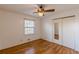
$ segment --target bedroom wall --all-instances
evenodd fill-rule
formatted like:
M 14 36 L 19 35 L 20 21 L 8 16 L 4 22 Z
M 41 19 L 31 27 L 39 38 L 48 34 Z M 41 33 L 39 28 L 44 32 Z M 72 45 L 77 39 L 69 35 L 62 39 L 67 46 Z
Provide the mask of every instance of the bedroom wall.
M 18 13 L 5 10 L 0 10 L 0 49 L 4 49 L 10 47 L 20 44 L 34 40 L 41 38 L 40 37 L 40 19 L 38 18 L 33 17 L 26 15 Z M 34 20 L 35 22 L 36 29 L 35 30 L 35 34 L 31 35 L 24 35 L 24 26 L 23 28 L 24 22 L 24 18 L 26 18 Z M 31 40 L 28 40 L 29 39 Z

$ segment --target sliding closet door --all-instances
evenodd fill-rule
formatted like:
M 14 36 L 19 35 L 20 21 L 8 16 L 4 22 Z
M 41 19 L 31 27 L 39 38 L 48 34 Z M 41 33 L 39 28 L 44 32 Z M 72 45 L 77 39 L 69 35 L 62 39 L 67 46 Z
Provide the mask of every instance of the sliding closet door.
M 63 38 L 61 37 L 63 37 L 62 32 L 62 19 L 57 19 L 59 20 L 54 20 L 53 23 L 53 31 L 54 29 L 53 34 L 53 42 L 58 43 L 56 44 L 61 44 L 62 46 L 63 42 Z
M 63 32 L 62 30 L 63 34 L 63 45 L 70 48 L 74 49 L 74 48 L 75 44 L 74 46 L 75 42 L 74 44 L 75 40 L 75 34 L 74 30 L 75 26 L 73 25 L 75 25 L 74 20 L 75 20 L 73 16 L 72 18 L 67 18 L 63 19 L 63 23 L 62 26 Z

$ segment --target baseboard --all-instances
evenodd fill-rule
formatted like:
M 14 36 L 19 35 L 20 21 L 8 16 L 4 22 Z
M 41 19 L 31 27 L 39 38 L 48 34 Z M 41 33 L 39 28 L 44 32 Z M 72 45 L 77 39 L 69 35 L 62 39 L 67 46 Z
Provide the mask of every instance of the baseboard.
M 33 42 L 31 41 L 42 40 L 44 39 L 40 38 L 39 39 L 31 40 L 27 42 L 18 44 L 15 45 L 7 48 L 1 49 L 0 50 L 0 51 L 5 50 L 18 46 L 23 44 Z

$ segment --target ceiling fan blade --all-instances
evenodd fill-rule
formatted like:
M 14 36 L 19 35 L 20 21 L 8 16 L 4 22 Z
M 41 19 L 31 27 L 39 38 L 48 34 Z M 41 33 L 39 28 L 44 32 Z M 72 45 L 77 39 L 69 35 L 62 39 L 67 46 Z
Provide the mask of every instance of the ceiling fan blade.
M 54 12 L 56 10 L 54 9 L 50 9 L 48 10 L 44 10 L 44 12 Z

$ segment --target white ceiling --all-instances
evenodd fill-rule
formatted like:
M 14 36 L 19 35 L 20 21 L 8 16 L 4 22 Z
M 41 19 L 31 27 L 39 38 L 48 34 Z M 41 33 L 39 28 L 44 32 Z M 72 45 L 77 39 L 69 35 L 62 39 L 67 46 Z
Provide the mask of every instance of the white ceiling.
M 16 12 L 22 13 L 30 15 L 37 17 L 40 17 L 32 12 L 35 12 L 35 8 L 38 6 L 35 4 L 0 4 L 0 9 L 3 9 Z M 59 12 L 72 9 L 77 8 L 79 8 L 79 4 L 45 4 L 44 8 L 45 6 L 45 9 L 53 9 L 51 8 L 55 9 L 55 12 L 53 12 L 49 13 L 51 12 L 45 14 L 45 16 L 51 14 L 52 13 L 52 14 L 56 12 Z

